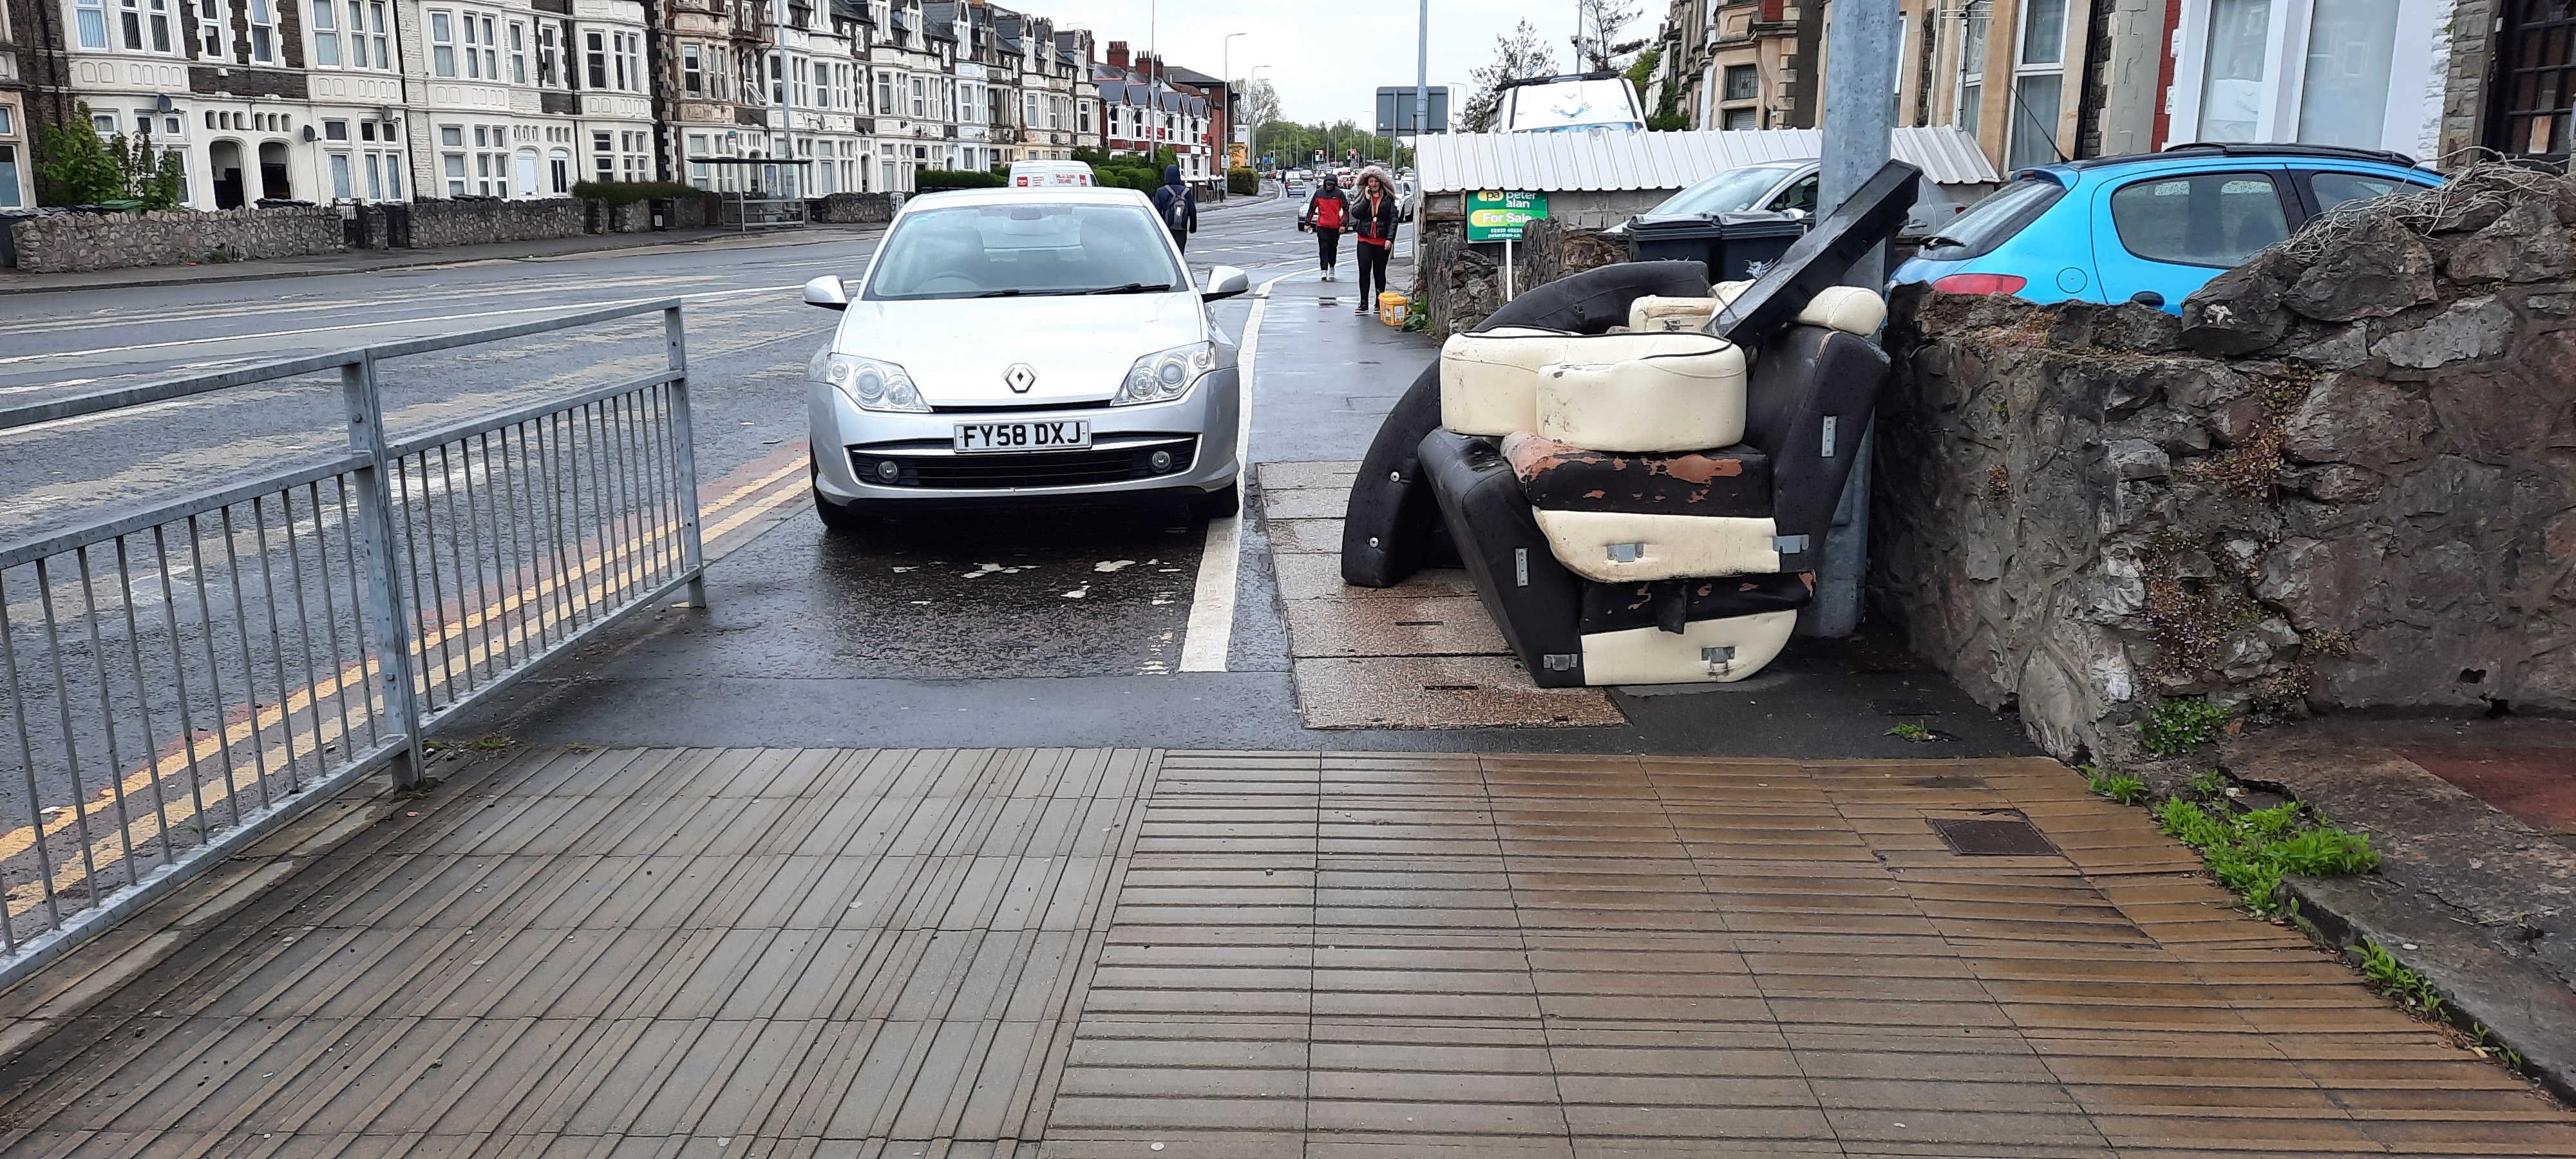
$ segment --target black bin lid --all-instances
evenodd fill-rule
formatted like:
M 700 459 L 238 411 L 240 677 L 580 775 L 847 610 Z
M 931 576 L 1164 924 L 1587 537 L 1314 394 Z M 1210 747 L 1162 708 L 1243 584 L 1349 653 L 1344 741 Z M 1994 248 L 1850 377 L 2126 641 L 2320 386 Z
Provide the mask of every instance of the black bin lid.
M 1740 240 L 1771 238 L 1797 238 L 1807 230 L 1807 220 L 1772 211 L 1740 211 L 1722 214 L 1646 214 L 1632 218 L 1625 224 L 1625 232 L 1630 238 L 1642 241 Z

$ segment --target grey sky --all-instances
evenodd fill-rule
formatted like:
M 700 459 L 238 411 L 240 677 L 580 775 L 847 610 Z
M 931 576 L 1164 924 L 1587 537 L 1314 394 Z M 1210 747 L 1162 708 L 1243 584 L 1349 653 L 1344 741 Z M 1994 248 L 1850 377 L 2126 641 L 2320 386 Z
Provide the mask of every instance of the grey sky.
M 1089 27 L 1099 39 L 1104 59 L 1108 40 L 1127 40 L 1140 52 L 1155 40 L 1169 62 L 1215 76 L 1226 66 L 1225 34 L 1245 32 L 1231 41 L 1231 68 L 1237 79 L 1247 77 L 1255 65 L 1269 66 L 1257 75 L 1277 86 L 1288 117 L 1303 122 L 1346 118 L 1369 125 L 1376 86 L 1414 83 L 1418 6 L 1407 0 L 1161 0 L 1123 0 L 1004 0 L 1005 4 L 1054 18 L 1059 28 Z M 1492 59 L 1494 39 L 1525 18 L 1552 44 L 1560 67 L 1568 63 L 1575 5 L 1569 0 L 1430 0 L 1429 83 L 1452 85 L 1454 100 L 1465 100 L 1469 70 Z M 1631 28 L 1630 36 L 1648 35 L 1660 8 Z

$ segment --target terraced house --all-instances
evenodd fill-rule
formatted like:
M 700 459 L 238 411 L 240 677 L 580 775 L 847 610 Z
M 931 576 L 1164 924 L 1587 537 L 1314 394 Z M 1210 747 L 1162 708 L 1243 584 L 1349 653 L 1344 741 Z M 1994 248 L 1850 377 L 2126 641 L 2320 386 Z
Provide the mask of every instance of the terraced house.
M 920 169 L 995 167 L 1023 157 L 1060 158 L 1101 141 L 1089 33 L 988 3 L 909 0 L 0 0 L 0 210 L 34 204 L 38 127 L 85 117 L 103 134 L 144 135 L 182 158 L 189 206 L 217 210 L 277 199 L 329 203 L 474 198 L 517 200 L 567 197 L 578 182 L 668 180 L 793 196 L 911 189 Z M 1176 96 L 1166 113 L 1186 120 L 1193 106 Z

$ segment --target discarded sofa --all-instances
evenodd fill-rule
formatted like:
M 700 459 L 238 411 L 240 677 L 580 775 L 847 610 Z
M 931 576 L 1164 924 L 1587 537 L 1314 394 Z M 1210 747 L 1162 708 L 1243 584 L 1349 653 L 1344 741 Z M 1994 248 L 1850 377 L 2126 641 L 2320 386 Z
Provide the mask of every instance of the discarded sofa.
M 1344 577 L 1350 583 L 1383 587 L 1455 555 L 1534 682 L 1542 687 L 1743 680 L 1779 655 L 1813 593 L 1812 567 L 1890 367 L 1873 340 L 1886 308 L 1874 291 L 1833 284 L 1852 259 L 1894 232 L 1913 193 L 1911 168 L 1893 163 L 1759 280 L 1708 287 L 1696 263 L 1639 263 L 1578 273 L 1515 301 L 1477 330 L 1450 337 L 1436 365 L 1387 419 L 1354 487 L 1345 526 Z M 1402 454 L 1388 443 L 1413 438 Z

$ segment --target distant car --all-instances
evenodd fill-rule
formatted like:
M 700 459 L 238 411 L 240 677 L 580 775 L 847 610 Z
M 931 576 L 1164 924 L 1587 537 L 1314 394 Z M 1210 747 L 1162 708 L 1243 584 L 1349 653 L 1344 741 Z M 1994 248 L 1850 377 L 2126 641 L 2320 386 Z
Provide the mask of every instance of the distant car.
M 1247 292 L 1245 271 L 1220 265 L 1194 286 L 1180 251 L 1144 194 L 1129 188 L 962 189 L 907 198 L 860 278 L 818 277 L 804 287 L 805 302 L 843 312 L 831 340 L 808 364 L 813 496 L 820 519 L 832 533 L 859 533 L 872 515 L 951 502 L 1014 502 L 1088 496 L 1162 496 L 1184 499 L 1210 518 L 1238 511 L 1241 462 L 1237 349 L 1210 317 L 1205 303 Z
M 1396 181 L 1400 221 L 1410 221 L 1414 219 L 1419 200 L 1419 189 L 1417 183 L 1409 178 L 1400 178 Z
M 1817 209 L 1821 164 L 1811 159 L 1764 162 L 1722 171 L 1677 192 L 1642 217 L 1721 214 L 1757 210 L 1813 215 Z M 1918 196 L 1904 231 L 1908 235 L 1930 234 L 1948 226 L 1962 207 L 1940 186 L 1928 178 L 1918 180 Z
M 2185 298 L 2215 276 L 2290 235 L 2309 220 L 2355 201 L 2438 186 L 2446 179 L 2394 152 L 2293 144 L 2191 144 L 2154 153 L 2075 161 L 2031 168 L 1939 229 L 1891 278 L 1891 284 L 1926 283 L 1946 292 L 2011 294 L 2035 301 L 2141 302 L 2178 313 Z
M 1618 71 L 1601 71 L 1589 73 L 1505 81 L 1498 89 L 1497 130 L 1505 133 L 1593 130 L 1644 131 L 1645 117 L 1634 86 Z
M 1095 173 L 1087 163 L 1067 160 L 1022 160 L 1011 163 L 1007 183 L 1014 188 L 1040 187 L 1088 187 L 1096 184 Z
M 1286 185 L 1286 195 L 1291 198 L 1302 198 L 1310 195 L 1310 188 L 1302 179 L 1293 179 Z

